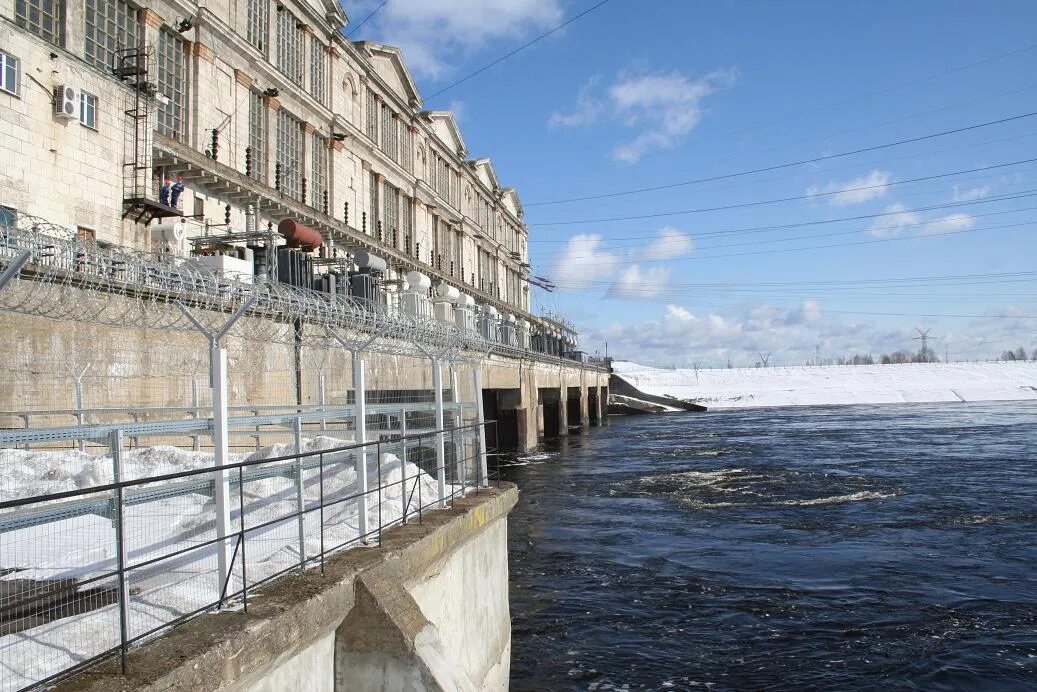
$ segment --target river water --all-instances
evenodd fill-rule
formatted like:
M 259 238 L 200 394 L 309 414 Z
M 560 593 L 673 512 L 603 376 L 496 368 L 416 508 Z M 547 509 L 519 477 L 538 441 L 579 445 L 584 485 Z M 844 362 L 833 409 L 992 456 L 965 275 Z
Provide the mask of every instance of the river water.
M 510 521 L 511 600 L 513 623 L 512 690 L 710 689 L 715 690 L 812 689 L 1037 690 L 1037 403 L 1002 403 L 754 410 L 612 418 L 612 425 L 564 441 L 540 454 L 501 459 L 504 478 L 519 483 L 522 498 Z

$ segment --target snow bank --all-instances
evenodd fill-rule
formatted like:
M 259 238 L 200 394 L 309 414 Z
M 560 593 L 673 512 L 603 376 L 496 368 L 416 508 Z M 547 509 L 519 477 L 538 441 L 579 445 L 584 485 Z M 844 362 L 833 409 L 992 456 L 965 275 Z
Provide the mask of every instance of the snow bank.
M 944 363 L 860 366 L 787 367 L 719 369 L 665 369 L 653 368 L 626 361 L 615 361 L 613 367 L 616 375 L 647 394 L 674 397 L 705 405 L 710 408 L 734 408 L 796 406 L 1015 400 L 1037 400 L 1037 362 Z
M 200 492 L 176 495 L 126 507 L 124 533 L 130 565 L 144 565 L 128 573 L 130 609 L 128 627 L 131 638 L 160 631 L 176 618 L 205 607 L 219 597 L 216 547 L 201 545 L 215 537 L 215 506 L 212 498 Z M 351 497 L 359 490 L 354 452 L 331 452 L 324 456 L 324 469 L 303 470 L 303 502 L 308 511 L 302 527 L 306 556 L 358 543 L 359 512 L 367 512 L 369 531 L 401 521 L 405 505 L 409 516 L 438 498 L 438 481 L 411 462 L 405 463 L 393 454 L 368 454 L 367 481 L 371 493 L 363 500 Z M 86 514 L 0 534 L 0 567 L 11 571 L 0 578 L 42 580 L 70 578 L 83 581 L 116 569 L 116 536 L 112 520 L 97 514 Z M 0 638 L 0 690 L 19 689 L 119 644 L 119 607 L 108 605 Z M 300 562 L 299 519 L 292 516 L 299 502 L 294 476 L 277 474 L 243 483 L 244 513 L 238 511 L 238 486 L 232 486 L 232 527 L 235 532 L 245 523 L 248 584 L 297 568 Z M 51 452 L 0 450 L 0 473 L 5 475 L 2 498 L 24 497 L 103 484 L 111 480 L 111 458 L 73 451 Z M 138 478 L 213 465 L 213 454 L 154 446 L 124 454 L 126 475 Z M 294 444 L 271 446 L 252 453 L 233 455 L 234 460 L 267 459 L 294 453 Z M 304 441 L 303 451 L 327 450 L 351 444 L 334 438 L 319 437 Z M 231 590 L 241 589 L 241 552 L 235 554 Z M 88 587 L 114 588 L 116 581 L 106 576 Z M 292 466 L 291 460 L 255 466 L 259 469 Z M 175 557 L 145 565 L 147 561 L 194 547 Z M 324 510 L 318 511 L 323 479 Z M 406 475 L 406 489 L 399 483 Z

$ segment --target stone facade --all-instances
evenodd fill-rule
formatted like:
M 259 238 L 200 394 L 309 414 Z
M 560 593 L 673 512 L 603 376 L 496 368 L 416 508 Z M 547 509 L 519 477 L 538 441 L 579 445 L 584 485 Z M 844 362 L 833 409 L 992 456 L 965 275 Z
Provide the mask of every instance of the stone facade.
M 501 185 L 490 159 L 471 158 L 452 114 L 426 109 L 398 49 L 368 42 L 354 43 L 343 37 L 347 19 L 338 2 L 317 0 L 216 0 L 204 4 L 174 0 L 72 2 L 68 0 L 31 0 L 26 4 L 54 8 L 60 30 L 53 36 L 19 15 L 15 0 L 0 0 L 0 50 L 18 61 L 19 82 L 13 94 L 0 90 L 0 148 L 6 163 L 0 171 L 0 204 L 18 213 L 37 215 L 110 243 L 151 250 L 148 229 L 126 212 L 126 165 L 145 165 L 151 178 L 148 194 L 157 199 L 160 178 L 192 169 L 181 207 L 193 235 L 245 229 L 247 205 L 255 206 L 259 228 L 291 216 L 319 228 L 340 250 L 370 250 L 388 259 L 390 279 L 416 269 L 502 311 L 530 320 L 527 232 L 518 193 Z M 98 12 L 127 21 L 107 24 L 109 50 L 139 41 L 148 54 L 146 79 L 159 97 L 148 103 L 150 123 L 157 131 L 143 155 L 135 144 L 134 89 L 110 72 L 118 58 L 98 47 Z M 54 116 L 53 89 L 67 84 L 95 97 L 96 121 L 92 126 Z

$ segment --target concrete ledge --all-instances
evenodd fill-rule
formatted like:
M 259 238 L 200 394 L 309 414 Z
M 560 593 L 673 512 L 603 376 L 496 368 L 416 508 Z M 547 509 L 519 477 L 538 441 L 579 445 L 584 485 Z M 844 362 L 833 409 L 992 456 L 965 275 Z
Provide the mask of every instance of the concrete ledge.
M 327 559 L 323 577 L 318 568 L 282 578 L 249 597 L 248 613 L 226 612 L 202 615 L 172 629 L 169 633 L 130 652 L 127 658 L 127 675 L 121 675 L 117 658 L 72 678 L 54 688 L 62 692 L 111 692 L 185 690 L 249 689 L 262 680 L 266 672 L 333 634 L 354 608 L 374 584 L 403 584 L 420 579 L 436 564 L 449 558 L 457 549 L 499 520 L 504 520 L 517 501 L 518 491 L 513 484 L 502 483 L 499 488 L 490 488 L 454 501 L 454 508 L 423 513 L 422 522 L 398 526 L 384 533 L 381 548 L 354 548 Z M 407 626 L 416 633 L 422 631 L 422 623 L 416 621 Z M 389 652 L 407 644 L 397 640 Z M 357 588 L 361 575 L 366 587 Z

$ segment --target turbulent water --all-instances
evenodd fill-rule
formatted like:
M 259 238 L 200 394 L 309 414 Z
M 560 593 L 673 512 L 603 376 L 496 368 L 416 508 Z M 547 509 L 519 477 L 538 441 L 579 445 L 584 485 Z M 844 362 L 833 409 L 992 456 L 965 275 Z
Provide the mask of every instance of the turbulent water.
M 574 437 L 543 454 L 502 459 L 504 478 L 519 483 L 523 494 L 510 523 L 513 636 L 512 690 L 710 689 L 715 690 L 812 689 L 1037 690 L 1037 403 L 787 409 L 615 418 L 611 426 Z

